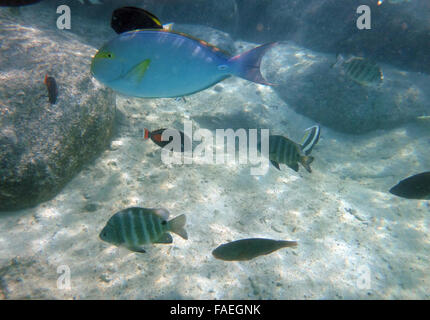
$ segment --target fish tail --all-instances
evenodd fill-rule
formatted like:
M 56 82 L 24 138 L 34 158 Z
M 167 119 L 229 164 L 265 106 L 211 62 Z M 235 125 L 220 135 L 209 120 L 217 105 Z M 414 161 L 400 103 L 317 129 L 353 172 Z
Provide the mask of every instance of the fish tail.
M 310 165 L 313 162 L 314 158 L 315 157 L 309 156 L 303 156 L 301 159 L 301 163 L 306 170 L 310 173 L 312 172 Z
M 150 133 L 148 129 L 146 127 L 144 130 L 144 138 L 145 140 L 149 138 L 150 137 Z
M 274 84 L 267 82 L 262 75 L 260 71 L 260 65 L 262 58 L 267 50 L 278 44 L 277 42 L 273 42 L 259 46 L 243 53 L 235 56 L 228 60 L 233 64 L 236 71 L 234 74 L 237 76 L 256 83 L 268 85 L 274 85 Z
M 298 243 L 296 242 L 298 241 L 290 241 L 284 240 L 280 240 L 280 244 L 281 243 L 283 247 L 296 247 Z
M 183 239 L 187 240 L 188 238 L 187 232 L 186 231 L 184 227 L 186 222 L 186 216 L 183 214 L 169 221 L 170 231 L 171 231 L 182 237 Z

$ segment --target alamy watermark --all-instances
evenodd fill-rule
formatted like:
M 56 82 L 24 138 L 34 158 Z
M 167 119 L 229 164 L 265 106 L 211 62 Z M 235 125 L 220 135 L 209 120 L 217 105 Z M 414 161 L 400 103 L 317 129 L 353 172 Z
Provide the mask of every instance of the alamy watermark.
M 60 275 L 57 280 L 57 288 L 61 290 L 70 290 L 71 288 L 71 273 L 70 269 L 68 265 L 61 265 L 57 267 L 57 274 L 61 274 Z
M 367 29 L 367 30 L 371 29 L 371 10 L 369 6 L 365 5 L 360 5 L 357 9 L 356 13 L 361 15 L 357 18 L 356 25 L 359 30 Z
M 356 25 L 359 30 L 367 29 L 371 29 L 371 8 L 367 5 L 360 5 L 355 12 L 360 15 L 356 21 Z M 57 28 L 61 30 L 67 29 L 71 29 L 71 11 L 69 6 L 63 4 L 63 5 L 58 6 L 56 12 L 61 15 L 57 19 Z
M 237 159 L 239 164 L 249 164 L 253 167 L 250 168 L 251 175 L 264 175 L 269 169 L 269 129 L 238 129 L 235 131 L 231 129 L 216 129 L 215 138 L 211 131 L 207 129 L 198 129 L 193 132 L 192 121 L 184 121 L 184 141 L 182 141 L 180 131 L 173 129 L 168 129 L 163 132 L 161 136 L 161 141 L 167 141 L 172 140 L 161 150 L 161 160 L 166 164 L 213 164 L 220 165 L 236 163 Z M 185 157 L 178 157 L 171 151 L 178 152 L 182 152 Z M 193 142 L 201 142 L 193 148 Z M 260 130 L 260 136 L 257 135 Z M 238 150 L 235 149 L 237 144 Z

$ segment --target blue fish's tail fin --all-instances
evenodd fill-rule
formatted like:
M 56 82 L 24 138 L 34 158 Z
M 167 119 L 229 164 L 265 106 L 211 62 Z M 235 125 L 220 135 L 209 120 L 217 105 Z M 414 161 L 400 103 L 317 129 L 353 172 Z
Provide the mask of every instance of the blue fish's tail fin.
M 229 59 L 229 61 L 232 65 L 234 70 L 235 70 L 234 75 L 238 76 L 247 80 L 257 83 L 267 85 L 274 85 L 274 84 L 267 82 L 261 74 L 260 69 L 260 64 L 265 52 L 277 44 L 277 42 L 265 44 L 235 56 Z

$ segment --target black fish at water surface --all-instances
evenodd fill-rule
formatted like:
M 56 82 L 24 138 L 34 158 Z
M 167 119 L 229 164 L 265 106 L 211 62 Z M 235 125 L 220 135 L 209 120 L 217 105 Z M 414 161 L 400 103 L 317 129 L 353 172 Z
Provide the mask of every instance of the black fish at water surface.
M 212 253 L 215 258 L 226 261 L 243 261 L 250 260 L 259 256 L 269 254 L 279 249 L 287 247 L 293 247 L 297 246 L 297 241 L 292 241 L 276 240 L 260 238 L 252 238 L 248 239 L 243 239 L 231 242 L 221 245 L 215 249 Z
M 58 88 L 55 79 L 52 77 L 48 76 L 48 74 L 46 74 L 45 77 L 44 82 L 46 86 L 48 91 L 49 101 L 51 104 L 55 104 L 57 100 L 58 92 Z
M 111 26 L 114 31 L 119 34 L 124 32 L 129 31 L 140 29 L 163 29 L 163 26 L 160 21 L 156 16 L 149 12 L 143 9 L 134 7 L 123 7 L 117 9 L 113 11 L 111 21 Z
M 38 3 L 39 2 L 43 0 L 0 0 L 0 6 L 11 7 L 16 7 L 29 5 Z
M 153 142 L 162 148 L 163 148 L 167 145 L 172 142 L 174 138 L 173 136 L 169 136 L 169 139 L 165 141 L 162 140 L 162 135 L 166 130 L 170 130 L 172 134 L 173 133 L 179 133 L 180 139 L 181 137 L 180 152 L 184 152 L 188 146 L 190 152 L 192 149 L 192 140 L 181 131 L 173 129 L 167 129 L 165 128 L 156 130 L 151 132 L 147 129 L 145 127 L 144 132 L 144 138 L 145 140 L 150 138 Z M 173 147 L 173 151 L 178 151 L 178 148 Z
M 389 192 L 397 196 L 402 197 L 407 199 L 426 200 L 430 200 L 430 170 L 429 172 L 425 172 L 411 176 L 401 181 L 396 185 L 389 190 Z

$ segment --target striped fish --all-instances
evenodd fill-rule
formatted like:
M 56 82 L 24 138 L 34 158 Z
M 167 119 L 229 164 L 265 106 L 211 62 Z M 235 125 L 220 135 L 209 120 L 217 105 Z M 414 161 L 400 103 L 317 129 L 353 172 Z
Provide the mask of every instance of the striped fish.
M 313 157 L 309 156 L 303 155 L 301 151 L 301 146 L 285 137 L 277 135 L 270 135 L 269 138 L 269 159 L 274 166 L 279 170 L 280 170 L 279 164 L 281 163 L 285 164 L 289 167 L 297 172 L 299 169 L 299 163 L 301 163 L 306 170 L 310 173 L 312 172 L 310 165 L 314 159 Z
M 111 217 L 101 232 L 99 237 L 104 241 L 119 246 L 124 246 L 132 251 L 139 252 L 146 252 L 141 246 L 153 243 L 173 243 L 172 236 L 167 232 L 174 232 L 184 239 L 188 239 L 184 226 L 186 222 L 186 218 L 183 214 L 168 221 L 169 212 L 165 209 L 159 208 L 149 208 L 131 207 L 118 212 Z
M 320 136 L 320 126 L 316 125 L 305 130 L 305 134 L 302 140 L 301 148 L 302 152 L 306 155 L 310 154 L 314 146 L 318 143 Z
M 337 61 L 334 67 L 339 66 L 342 70 L 342 72 L 348 76 L 352 80 L 362 85 L 380 84 L 383 80 L 383 74 L 381 68 L 374 62 L 368 59 L 361 57 L 352 57 L 346 60 L 340 55 L 337 56 Z

